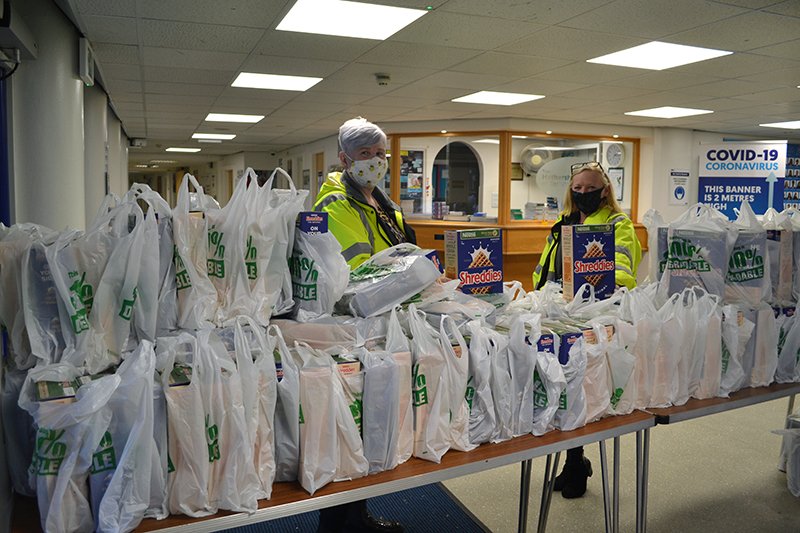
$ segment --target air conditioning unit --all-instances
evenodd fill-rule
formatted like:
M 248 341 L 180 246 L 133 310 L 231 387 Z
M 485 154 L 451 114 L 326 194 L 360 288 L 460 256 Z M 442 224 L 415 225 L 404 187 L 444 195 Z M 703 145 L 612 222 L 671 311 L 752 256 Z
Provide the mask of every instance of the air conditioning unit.
M 19 15 L 11 9 L 10 0 L 2 0 L 2 14 L 0 17 L 0 49 L 7 50 L 19 50 L 20 58 L 24 60 L 29 60 L 36 59 L 38 52 L 38 46 L 32 33 Z

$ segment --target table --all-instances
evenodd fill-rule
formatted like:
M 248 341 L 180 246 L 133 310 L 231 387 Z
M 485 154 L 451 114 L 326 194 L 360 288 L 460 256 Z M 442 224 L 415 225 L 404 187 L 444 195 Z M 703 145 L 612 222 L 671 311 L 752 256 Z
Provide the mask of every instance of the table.
M 653 408 L 646 410 L 653 414 L 658 425 L 665 425 L 693 419 L 752 405 L 785 397 L 790 397 L 787 414 L 791 413 L 794 403 L 794 396 L 800 392 L 800 383 L 789 383 L 785 384 L 774 384 L 767 387 L 746 388 L 731 394 L 729 398 L 691 399 L 683 405 L 664 408 Z M 637 514 L 637 531 L 646 531 L 647 496 L 646 488 L 649 453 L 644 456 L 643 472 L 645 489 L 642 496 L 644 500 L 636 503 L 642 505 L 641 525 Z
M 161 521 L 144 519 L 136 531 L 183 532 L 202 533 L 246 525 L 350 502 L 416 487 L 515 463 L 521 463 L 576 447 L 650 429 L 655 425 L 655 416 L 645 412 L 635 412 L 629 415 L 609 417 L 569 432 L 553 431 L 539 437 L 527 435 L 496 444 L 485 444 L 470 452 L 448 451 L 439 464 L 413 458 L 395 469 L 355 480 L 328 484 L 311 496 L 297 483 L 274 483 L 271 500 L 259 500 L 259 509 L 252 515 L 222 511 L 215 515 L 203 518 L 191 518 L 181 515 L 173 515 Z M 11 531 L 22 533 L 40 531 L 39 519 L 34 500 L 17 498 Z M 525 531 L 527 518 L 528 490 L 520 490 L 519 531 Z M 530 478 L 530 469 L 528 469 L 528 486 Z

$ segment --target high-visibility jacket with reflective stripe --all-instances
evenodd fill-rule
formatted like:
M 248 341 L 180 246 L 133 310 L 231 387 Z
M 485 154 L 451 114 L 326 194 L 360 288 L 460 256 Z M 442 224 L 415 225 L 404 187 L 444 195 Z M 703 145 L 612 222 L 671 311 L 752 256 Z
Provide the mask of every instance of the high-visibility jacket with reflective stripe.
M 629 217 L 623 213 L 613 213 L 609 207 L 604 207 L 587 217 L 583 224 L 614 224 L 615 234 L 615 281 L 617 286 L 624 286 L 632 290 L 636 285 L 636 279 L 637 269 L 642 257 L 641 245 L 635 233 L 633 224 Z M 555 275 L 556 249 L 552 233 L 547 235 L 547 240 L 539 262 L 533 273 L 533 287 L 537 286 L 542 275 L 543 266 L 548 256 L 552 255 L 548 268 L 547 278 L 554 281 Z M 560 238 L 558 243 L 560 247 Z
M 374 208 L 365 202 L 362 194 L 342 181 L 343 174 L 339 171 L 328 175 L 318 194 L 314 207 L 315 211 L 324 211 L 328 213 L 329 230 L 334 234 L 342 248 L 342 254 L 352 270 L 376 253 L 392 246 L 391 240 L 387 237 L 377 220 L 377 215 Z M 408 235 L 400 209 L 386 197 L 387 203 L 394 208 L 394 218 L 400 230 Z

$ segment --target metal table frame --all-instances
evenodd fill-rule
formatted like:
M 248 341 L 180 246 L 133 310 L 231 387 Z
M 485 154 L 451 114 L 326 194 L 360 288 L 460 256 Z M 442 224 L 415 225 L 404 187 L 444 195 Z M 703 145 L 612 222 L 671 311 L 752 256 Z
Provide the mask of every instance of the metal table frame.
M 788 383 L 786 384 L 774 384 L 767 387 L 747 388 L 731 394 L 729 398 L 714 398 L 702 400 L 691 399 L 684 405 L 665 408 L 655 408 L 646 410 L 655 416 L 657 425 L 665 425 L 698 418 L 718 413 L 732 410 L 782 398 L 789 396 L 787 415 L 792 413 L 795 401 L 795 395 L 800 393 L 800 383 Z M 641 523 L 637 513 L 637 531 L 646 532 L 647 496 L 646 486 L 648 479 L 649 443 L 645 434 L 643 473 L 644 483 L 643 501 L 636 503 L 642 505 Z M 637 462 L 638 460 L 639 443 L 637 434 Z M 640 474 L 637 467 L 637 482 Z
M 275 483 L 271 500 L 259 501 L 260 508 L 253 514 L 225 512 L 203 518 L 191 518 L 180 515 L 171 516 L 161 521 L 144 519 L 136 531 L 183 532 L 202 533 L 242 526 L 416 487 L 516 463 L 523 464 L 523 481 L 520 486 L 519 517 L 518 531 L 525 532 L 527 525 L 531 459 L 550 455 L 575 447 L 603 441 L 626 434 L 647 431 L 656 424 L 654 416 L 644 412 L 635 412 L 629 415 L 609 417 L 569 432 L 552 431 L 541 437 L 527 435 L 496 444 L 485 444 L 470 452 L 449 451 L 438 464 L 413 458 L 395 469 L 355 480 L 328 484 L 312 496 L 303 490 L 298 483 Z M 11 531 L 33 531 L 39 524 L 33 501 L 18 499 Z

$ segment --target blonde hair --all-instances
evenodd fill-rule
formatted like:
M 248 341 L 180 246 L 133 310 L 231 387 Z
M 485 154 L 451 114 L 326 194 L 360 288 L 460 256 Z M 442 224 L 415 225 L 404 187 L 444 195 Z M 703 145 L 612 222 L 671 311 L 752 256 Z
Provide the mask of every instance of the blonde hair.
M 593 161 L 584 163 L 572 170 L 565 197 L 563 206 L 562 215 L 567 216 L 577 211 L 577 207 L 573 205 L 571 192 L 571 188 L 575 175 L 587 170 L 594 172 L 600 176 L 608 193 L 601 201 L 599 208 L 609 207 L 613 213 L 622 213 L 623 211 L 616 199 L 616 194 L 613 185 L 603 167 L 598 163 Z

